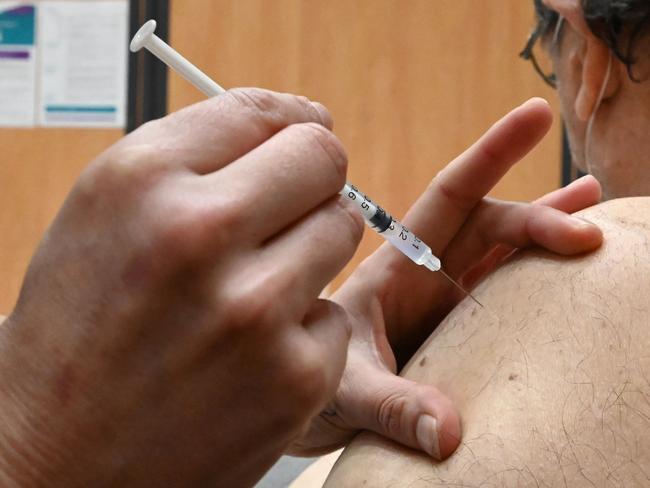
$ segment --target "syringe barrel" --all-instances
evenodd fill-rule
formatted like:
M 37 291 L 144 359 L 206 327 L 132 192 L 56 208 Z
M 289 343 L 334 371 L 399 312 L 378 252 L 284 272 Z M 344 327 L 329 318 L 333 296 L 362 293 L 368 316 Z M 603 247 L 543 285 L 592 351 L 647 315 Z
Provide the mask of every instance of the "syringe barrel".
M 417 264 L 422 265 L 426 261 L 429 256 L 433 256 L 429 247 L 425 244 L 413 233 L 396 220 L 355 187 L 347 182 L 340 194 L 355 204 L 359 209 L 367 224 L 400 251 Z
M 390 243 L 417 264 L 423 264 L 422 257 L 431 252 L 428 246 L 421 241 L 414 233 L 410 231 L 398 221 L 393 220 L 388 230 L 381 234 Z

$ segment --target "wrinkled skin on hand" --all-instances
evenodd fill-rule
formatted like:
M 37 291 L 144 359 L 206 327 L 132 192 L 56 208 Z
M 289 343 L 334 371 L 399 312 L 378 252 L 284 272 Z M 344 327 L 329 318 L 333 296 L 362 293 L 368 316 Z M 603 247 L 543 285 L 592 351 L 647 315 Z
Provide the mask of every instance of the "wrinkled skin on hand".
M 411 448 L 422 450 L 436 459 L 445 459 L 457 448 L 461 437 L 460 419 L 452 402 L 435 387 L 416 383 L 394 375 L 399 367 L 464 295 L 440 275 L 414 265 L 403 256 L 385 244 L 364 262 L 333 297 L 354 317 L 352 335 L 345 372 L 335 398 L 313 423 L 308 434 L 292 446 L 294 452 L 314 454 L 346 444 L 361 429 L 371 430 Z M 491 128 L 480 140 L 437 175 L 429 187 L 407 214 L 404 223 L 429 245 L 437 256 L 441 257 L 444 270 L 470 288 L 516 248 L 537 245 L 563 255 L 582 253 L 596 248 L 602 243 L 602 234 L 596 226 L 567 214 L 597 203 L 600 197 L 600 186 L 593 177 L 586 177 L 570 186 L 549 194 L 532 204 L 499 201 L 484 197 L 509 169 L 537 144 L 550 127 L 552 116 L 546 102 L 533 99 L 510 113 Z
M 83 174 L 32 259 L 17 306 L 0 330 L 0 481 L 3 486 L 251 486 L 333 397 L 343 370 L 351 320 L 338 304 L 317 298 L 323 288 L 350 259 L 362 235 L 363 221 L 336 196 L 345 181 L 347 160 L 341 144 L 331 132 L 331 119 L 325 108 L 300 97 L 250 89 L 236 90 L 144 126 L 101 155 Z M 336 224 L 336 234 L 325 231 Z

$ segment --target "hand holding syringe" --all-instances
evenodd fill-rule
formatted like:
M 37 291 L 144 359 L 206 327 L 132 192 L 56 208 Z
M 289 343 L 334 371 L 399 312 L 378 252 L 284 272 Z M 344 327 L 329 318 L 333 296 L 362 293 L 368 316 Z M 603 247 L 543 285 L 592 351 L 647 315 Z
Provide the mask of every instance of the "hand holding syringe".
M 426 244 L 351 184 L 347 183 L 339 193 L 356 204 L 360 211 L 366 223 L 398 250 L 415 263 L 423 266 L 432 271 L 439 271 L 448 279 L 480 305 L 480 303 L 442 270 L 440 261 Z M 195 86 L 208 97 L 213 97 L 223 94 L 226 90 L 210 78 L 171 47 L 154 34 L 156 24 L 155 20 L 150 20 L 137 32 L 132 41 L 130 47 L 132 52 L 136 52 L 144 47 Z

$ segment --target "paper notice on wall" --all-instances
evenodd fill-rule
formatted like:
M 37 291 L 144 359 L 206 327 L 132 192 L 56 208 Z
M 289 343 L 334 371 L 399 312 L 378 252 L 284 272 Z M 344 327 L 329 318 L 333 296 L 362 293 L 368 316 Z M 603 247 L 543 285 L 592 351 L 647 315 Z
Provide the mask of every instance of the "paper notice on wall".
M 38 31 L 41 65 L 40 71 L 39 124 L 46 126 L 106 127 L 124 127 L 126 122 L 128 34 L 128 2 L 124 0 L 98 0 L 90 2 L 46 1 L 38 3 Z
M 35 6 L 21 2 L 12 2 L 0 1 L 0 126 L 26 127 L 35 125 L 35 83 L 36 75 L 35 44 Z

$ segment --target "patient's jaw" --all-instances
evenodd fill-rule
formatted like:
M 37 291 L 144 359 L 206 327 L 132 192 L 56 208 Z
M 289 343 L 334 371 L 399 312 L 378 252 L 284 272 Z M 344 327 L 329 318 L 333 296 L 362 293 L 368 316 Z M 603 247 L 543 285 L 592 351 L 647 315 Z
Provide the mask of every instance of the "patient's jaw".
M 650 476 L 650 199 L 616 200 L 584 212 L 580 215 L 602 226 L 606 242 L 600 251 L 581 258 L 567 259 L 536 251 L 521 254 L 486 280 L 475 291 L 485 310 L 466 299 L 439 327 L 404 369 L 403 375 L 414 380 L 437 385 L 457 403 L 463 420 L 463 440 L 457 452 L 443 464 L 370 433 L 361 434 L 346 451 L 329 477 L 326 487 L 374 487 L 488 486 L 493 487 L 586 486 L 649 486 Z

